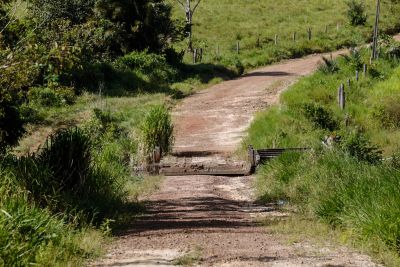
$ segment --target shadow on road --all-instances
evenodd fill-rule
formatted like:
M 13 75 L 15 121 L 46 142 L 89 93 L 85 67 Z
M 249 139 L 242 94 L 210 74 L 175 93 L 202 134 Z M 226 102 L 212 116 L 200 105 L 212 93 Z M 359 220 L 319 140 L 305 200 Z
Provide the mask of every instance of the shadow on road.
M 195 231 L 199 229 L 203 231 L 207 228 L 207 233 L 214 230 L 221 231 L 229 231 L 233 229 L 244 231 L 249 227 L 257 226 L 257 224 L 246 215 L 255 207 L 259 210 L 253 202 L 243 201 L 236 201 L 227 199 L 220 197 L 190 197 L 176 200 L 169 200 L 147 201 L 145 204 L 147 213 L 134 222 L 124 227 L 117 235 L 122 236 L 160 230 L 170 230 L 183 231 L 190 230 Z M 264 211 L 274 211 L 275 207 L 264 207 Z

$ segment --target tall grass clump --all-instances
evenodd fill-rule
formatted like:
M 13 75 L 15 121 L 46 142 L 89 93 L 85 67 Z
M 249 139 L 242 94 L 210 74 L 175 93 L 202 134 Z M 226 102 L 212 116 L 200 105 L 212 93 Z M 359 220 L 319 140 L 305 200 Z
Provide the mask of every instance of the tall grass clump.
M 41 206 L 45 206 L 54 212 L 68 212 L 72 214 L 79 214 L 83 222 L 100 222 L 108 214 L 112 214 L 116 207 L 123 204 L 125 193 L 123 189 L 123 178 L 116 176 L 111 168 L 103 165 L 94 157 L 95 149 L 89 135 L 79 128 L 61 130 L 49 138 L 46 144 L 39 153 L 19 158 L 7 157 L 7 167 L 13 174 L 21 186 L 30 192 L 30 197 Z
M 48 266 L 54 266 L 66 264 L 74 266 L 81 264 L 83 259 L 98 255 L 99 251 L 97 246 L 102 239 L 101 235 L 91 235 L 89 228 L 85 227 L 78 228 L 71 222 L 69 217 L 60 213 L 54 213 L 49 209 L 37 204 L 32 197 L 32 192 L 26 189 L 21 183 L 19 179 L 13 172 L 2 166 L 0 170 L 0 192 L 1 196 L 0 201 L 0 266 L 27 266 L 31 265 Z M 82 239 L 84 235 L 91 236 L 93 246 L 86 246 Z M 38 181 L 32 181 L 33 184 Z
M 170 114 L 168 110 L 165 106 L 159 105 L 153 107 L 148 113 L 145 118 L 141 127 L 142 135 L 142 140 L 144 148 L 144 151 L 146 155 L 150 154 L 156 147 L 160 147 L 163 153 L 167 153 L 171 150 L 173 143 L 173 127 Z

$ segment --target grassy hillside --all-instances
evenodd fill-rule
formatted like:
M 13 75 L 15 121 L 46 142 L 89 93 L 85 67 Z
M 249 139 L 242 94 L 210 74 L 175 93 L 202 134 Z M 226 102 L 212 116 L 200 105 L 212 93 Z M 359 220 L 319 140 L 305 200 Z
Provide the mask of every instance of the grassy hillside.
M 312 152 L 303 154 L 289 153 L 259 168 L 258 183 L 260 198 L 266 201 L 286 199 L 303 216 L 310 219 L 321 221 L 342 232 L 342 236 L 360 248 L 366 249 L 389 266 L 398 266 L 400 260 L 399 256 L 400 224 L 398 218 L 400 211 L 400 188 L 398 182 L 400 178 L 399 150 L 400 122 L 399 102 L 400 90 L 399 84 L 400 70 L 400 61 L 383 52 L 381 59 L 368 66 L 368 73 L 357 82 L 355 78 L 355 70 L 361 71 L 363 63 L 367 63 L 370 54 L 368 50 L 364 49 L 321 66 L 319 71 L 310 77 L 301 80 L 282 95 L 280 107 L 275 107 L 260 114 L 251 126 L 246 144 L 252 144 L 258 148 L 273 147 L 313 147 Z M 346 83 L 347 106 L 344 111 L 340 109 L 337 102 L 338 87 L 342 83 Z M 327 136 L 334 137 L 337 141 L 327 147 L 321 143 Z M 391 47 L 398 50 L 399 44 L 391 43 Z M 347 79 L 351 80 L 351 86 L 347 86 Z
M 204 48 L 204 61 L 218 63 L 225 65 L 232 65 L 239 59 L 245 67 L 253 67 L 268 64 L 284 58 L 297 57 L 315 52 L 330 51 L 343 47 L 363 43 L 371 37 L 375 8 L 375 0 L 365 0 L 368 19 L 366 26 L 354 27 L 350 26 L 346 17 L 347 7 L 345 0 L 301 0 L 297 1 L 285 0 L 278 1 L 268 0 L 253 1 L 233 0 L 203 0 L 199 6 L 193 18 L 194 22 L 193 33 L 195 47 Z M 399 27 L 399 13 L 388 4 L 382 3 L 382 27 L 386 30 Z M 174 6 L 174 13 L 176 17 L 184 19 L 184 13 L 175 0 L 169 0 Z M 236 55 L 236 40 L 240 40 L 241 53 Z M 308 41 L 308 28 L 312 28 L 312 40 Z M 297 41 L 293 43 L 293 32 L 297 32 Z M 276 33 L 278 37 L 278 45 L 275 46 L 274 41 Z M 180 49 L 186 47 L 184 42 L 179 45 Z M 219 45 L 220 56 L 215 55 Z M 190 55 L 185 60 L 191 61 Z

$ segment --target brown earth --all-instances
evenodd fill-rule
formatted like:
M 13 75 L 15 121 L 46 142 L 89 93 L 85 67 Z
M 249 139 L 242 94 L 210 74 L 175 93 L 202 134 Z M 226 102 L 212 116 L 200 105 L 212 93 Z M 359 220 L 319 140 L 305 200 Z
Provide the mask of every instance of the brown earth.
M 282 236 L 271 234 L 258 222 L 263 219 L 288 216 L 277 211 L 275 206 L 264 206 L 256 204 L 252 188 L 254 177 L 175 176 L 166 178 L 161 187 L 160 191 L 145 199 L 148 213 L 130 226 L 129 230 L 122 232 L 110 246 L 109 253 L 97 266 L 172 266 L 175 259 L 181 259 L 180 263 L 185 263 L 184 258 L 201 266 L 376 266 L 369 257 L 354 252 L 349 249 L 332 245 L 328 242 L 322 246 L 305 240 L 299 243 L 288 245 Z M 176 153 L 206 155 L 213 152 L 225 155 L 231 155 L 239 145 L 256 112 L 267 107 L 278 103 L 280 93 L 301 76 L 308 75 L 315 71 L 321 59 L 321 55 L 313 55 L 302 59 L 292 60 L 253 71 L 235 80 L 224 82 L 185 99 L 174 111 L 174 119 L 176 130 L 176 143 L 174 149 Z M 333 54 L 335 56 L 346 51 L 340 51 Z

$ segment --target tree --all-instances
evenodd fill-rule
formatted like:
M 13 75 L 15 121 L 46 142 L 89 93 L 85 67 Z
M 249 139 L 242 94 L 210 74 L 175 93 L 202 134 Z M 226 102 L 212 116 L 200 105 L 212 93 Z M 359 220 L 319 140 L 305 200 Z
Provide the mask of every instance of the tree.
M 63 20 L 67 20 L 73 25 L 80 24 L 86 22 L 93 14 L 93 9 L 95 0 L 30 0 L 30 8 L 32 12 L 32 15 L 41 25 L 46 27 L 51 26 L 53 21 L 62 19 Z
M 188 41 L 188 47 L 189 51 L 192 51 L 193 47 L 192 46 L 192 28 L 193 16 L 195 12 L 201 1 L 202 0 L 193 0 L 195 1 L 190 0 L 186 0 L 185 4 L 182 0 L 176 0 L 184 10 L 185 12 L 186 30 Z M 193 1 L 193 6 L 192 4 Z
M 3 155 L 7 148 L 16 144 L 24 132 L 23 123 L 19 111 L 17 107 L 17 101 L 16 96 L 13 95 L 5 89 L 0 89 L 0 155 Z
M 131 1 L 117 0 L 98 0 L 95 6 L 95 12 L 97 20 L 101 24 L 106 34 L 114 36 L 114 38 L 110 39 L 113 50 L 119 54 L 126 54 L 135 50 L 142 50 L 147 49 L 151 52 L 160 53 L 169 47 L 169 43 L 179 35 L 179 31 L 174 23 L 171 19 L 171 7 L 162 0 L 135 0 Z
M 357 0 L 349 0 L 347 3 L 348 8 L 347 15 L 350 21 L 350 24 L 353 26 L 365 25 L 365 24 L 367 20 L 367 16 L 365 12 L 365 3 Z

